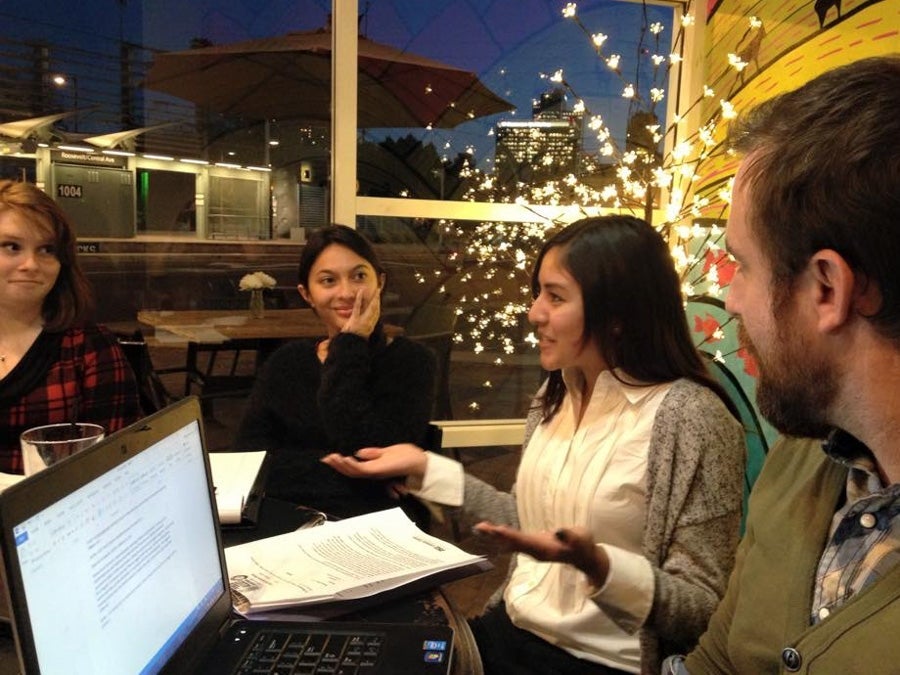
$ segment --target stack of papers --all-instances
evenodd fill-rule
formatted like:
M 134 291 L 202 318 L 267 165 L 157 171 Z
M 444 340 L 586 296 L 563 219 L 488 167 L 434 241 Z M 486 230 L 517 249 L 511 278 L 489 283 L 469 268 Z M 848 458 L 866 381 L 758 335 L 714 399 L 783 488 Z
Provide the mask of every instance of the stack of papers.
M 266 451 L 253 451 L 249 452 L 219 452 L 209 453 L 210 464 L 220 524 L 238 524 L 247 518 L 246 508 L 253 497 L 258 501 L 262 495 L 256 494 L 254 490 L 261 491 L 261 487 L 257 482 L 266 455 Z
M 447 542 L 423 532 L 398 508 L 350 518 L 227 548 L 225 554 L 235 608 L 240 613 L 251 618 L 271 617 L 274 610 L 356 600 L 407 586 L 419 589 L 491 569 L 491 564 L 484 557 L 472 555 Z

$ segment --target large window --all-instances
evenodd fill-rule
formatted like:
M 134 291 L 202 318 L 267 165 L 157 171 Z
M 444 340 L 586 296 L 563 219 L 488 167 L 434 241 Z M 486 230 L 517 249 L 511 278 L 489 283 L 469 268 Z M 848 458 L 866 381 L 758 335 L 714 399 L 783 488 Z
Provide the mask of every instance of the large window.
M 563 12 L 570 3 L 547 0 L 434 0 L 402 3 L 385 0 L 309 0 L 245 3 L 220 0 L 119 3 L 111 13 L 105 2 L 85 2 L 75 14 L 63 0 L 47 0 L 4 9 L 4 54 L 0 56 L 0 95 L 8 120 L 60 115 L 20 137 L 5 140 L 9 154 L 22 153 L 7 171 L 50 176 L 39 147 L 75 143 L 96 153 L 119 152 L 123 171 L 133 174 L 134 220 L 118 231 L 136 235 L 138 245 L 119 247 L 105 240 L 84 256 L 100 295 L 103 321 L 132 323 L 139 309 L 198 309 L 222 305 L 244 273 L 262 268 L 277 278 L 281 302 L 296 305 L 296 258 L 307 230 L 336 219 L 358 227 L 375 242 L 388 268 L 387 317 L 415 333 L 449 333 L 447 369 L 453 396 L 444 414 L 458 418 L 521 416 L 541 375 L 525 318 L 530 262 L 547 228 L 614 203 L 604 190 L 617 181 L 615 155 L 641 148 L 653 158 L 667 143 L 646 130 L 654 122 L 664 123 L 674 94 L 651 104 L 651 89 L 668 85 L 673 72 L 650 59 L 680 50 L 673 6 L 618 0 L 579 1 L 575 17 Z M 169 51 L 195 56 L 216 49 L 227 68 L 200 65 L 176 87 L 174 70 L 153 82 L 154 66 Z M 332 90 L 330 35 L 357 34 L 355 62 L 340 44 L 335 57 L 338 76 Z M 292 45 L 297 33 L 314 34 L 327 33 L 326 48 Z M 627 206 L 642 214 L 660 206 L 659 192 Z M 250 42 L 266 40 L 265 54 Z M 598 53 L 598 34 L 608 38 Z M 635 96 L 622 96 L 629 84 Z M 238 306 L 241 295 L 226 300 Z

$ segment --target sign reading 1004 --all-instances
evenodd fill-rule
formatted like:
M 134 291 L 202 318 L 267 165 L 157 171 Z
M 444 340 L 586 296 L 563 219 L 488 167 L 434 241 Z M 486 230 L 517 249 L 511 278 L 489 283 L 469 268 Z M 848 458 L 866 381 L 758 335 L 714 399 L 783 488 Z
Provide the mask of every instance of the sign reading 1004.
M 59 184 L 57 187 L 57 196 L 67 198 L 82 198 L 82 186 L 73 184 Z

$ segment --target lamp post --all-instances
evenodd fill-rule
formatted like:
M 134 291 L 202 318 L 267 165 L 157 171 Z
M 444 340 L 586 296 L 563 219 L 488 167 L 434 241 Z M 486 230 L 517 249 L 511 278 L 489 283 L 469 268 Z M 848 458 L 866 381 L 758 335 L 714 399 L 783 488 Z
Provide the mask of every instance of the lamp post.
M 51 79 L 54 85 L 61 89 L 71 87 L 71 91 L 73 107 L 77 113 L 78 108 L 78 82 L 77 77 L 73 75 L 54 74 Z M 78 131 L 78 115 L 76 114 L 73 119 L 73 131 Z

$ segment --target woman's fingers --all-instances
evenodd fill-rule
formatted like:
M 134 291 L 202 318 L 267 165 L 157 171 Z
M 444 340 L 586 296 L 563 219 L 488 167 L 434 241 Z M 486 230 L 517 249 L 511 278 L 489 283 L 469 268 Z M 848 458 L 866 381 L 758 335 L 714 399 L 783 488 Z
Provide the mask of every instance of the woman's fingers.
M 476 524 L 473 529 L 480 534 L 487 535 L 502 543 L 511 550 L 522 552 L 543 561 L 571 563 L 581 568 L 592 555 L 594 543 L 588 532 L 579 528 L 562 528 L 552 532 L 526 532 L 504 525 L 496 525 L 486 521 Z
M 477 524 L 473 528 L 477 533 L 491 537 L 495 543 L 500 544 L 506 549 L 525 553 L 540 560 L 552 561 L 560 559 L 559 555 L 562 545 L 548 533 L 529 533 L 504 525 L 496 525 L 486 521 Z
M 333 469 L 342 474 L 351 477 L 373 477 L 370 469 L 354 458 L 342 455 L 338 453 L 332 453 L 321 458 L 321 461 Z
M 372 334 L 380 316 L 380 297 L 377 292 L 370 299 L 366 300 L 364 289 L 357 290 L 354 300 L 354 305 L 351 314 L 342 328 L 343 332 L 347 332 L 356 334 L 367 339 Z
M 360 321 L 367 335 L 371 335 L 380 316 L 380 295 L 376 292 L 361 309 Z M 360 291 L 360 296 L 363 294 Z
M 373 460 L 381 457 L 384 453 L 385 449 L 376 447 L 366 447 L 368 448 L 363 448 L 357 451 L 354 456 L 360 460 Z
M 427 459 L 424 451 L 412 444 L 401 444 L 383 448 L 362 448 L 352 457 L 334 453 L 324 456 L 321 461 L 343 474 L 352 477 L 385 478 L 414 475 L 420 477 L 424 474 Z

